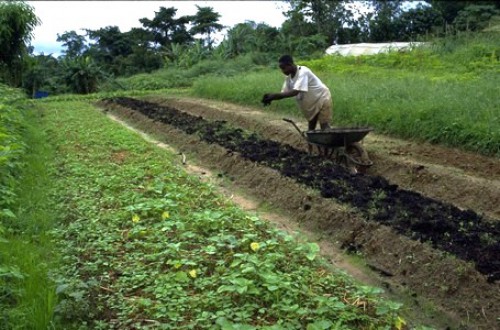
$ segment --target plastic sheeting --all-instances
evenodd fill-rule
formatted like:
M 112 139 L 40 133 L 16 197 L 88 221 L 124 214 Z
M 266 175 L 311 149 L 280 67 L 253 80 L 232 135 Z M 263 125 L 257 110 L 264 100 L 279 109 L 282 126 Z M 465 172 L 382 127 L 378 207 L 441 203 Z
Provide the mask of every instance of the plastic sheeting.
M 386 53 L 392 51 L 397 51 L 408 50 L 414 47 L 426 44 L 422 42 L 394 42 L 392 43 L 362 43 L 356 44 L 334 45 L 330 46 L 326 51 L 326 55 L 337 54 L 343 56 L 375 55 L 373 54 Z

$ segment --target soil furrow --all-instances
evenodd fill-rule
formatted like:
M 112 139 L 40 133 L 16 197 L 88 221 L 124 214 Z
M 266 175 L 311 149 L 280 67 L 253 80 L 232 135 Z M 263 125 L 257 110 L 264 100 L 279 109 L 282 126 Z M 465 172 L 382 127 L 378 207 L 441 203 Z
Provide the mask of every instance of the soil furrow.
M 391 227 L 401 234 L 418 241 L 430 242 L 433 247 L 453 254 L 462 259 L 474 262 L 477 270 L 486 275 L 490 282 L 500 279 L 500 263 L 497 258 L 500 253 L 500 221 L 488 222 L 472 210 L 462 210 L 454 206 L 412 191 L 401 189 L 396 185 L 389 183 L 384 177 L 365 175 L 353 175 L 329 161 L 275 141 L 261 139 L 255 134 L 247 133 L 239 128 L 233 128 L 221 121 L 210 122 L 201 117 L 192 116 L 176 109 L 149 102 L 127 98 L 116 98 L 108 101 L 137 110 L 155 120 L 172 125 L 189 134 L 197 134 L 206 142 L 219 144 L 231 152 L 235 152 L 250 160 L 277 170 L 282 174 L 310 187 L 319 190 L 324 198 L 334 198 L 340 202 L 349 204 L 357 209 L 368 219 Z M 348 246 L 344 247 L 354 251 L 357 246 Z
M 367 174 L 382 176 L 402 188 L 418 192 L 422 194 L 454 205 L 463 209 L 471 209 L 491 220 L 500 219 L 500 159 L 483 156 L 441 146 L 402 140 L 381 135 L 374 131 L 362 140 L 363 145 L 375 165 L 368 169 Z M 252 108 L 206 99 L 149 97 L 143 99 L 162 105 L 170 106 L 209 120 L 226 120 L 233 126 L 256 132 L 263 138 L 288 144 L 300 150 L 307 151 L 307 146 L 304 140 L 290 124 L 283 121 L 281 116 L 271 110 L 257 111 Z M 300 128 L 305 129 L 301 119 L 296 121 Z

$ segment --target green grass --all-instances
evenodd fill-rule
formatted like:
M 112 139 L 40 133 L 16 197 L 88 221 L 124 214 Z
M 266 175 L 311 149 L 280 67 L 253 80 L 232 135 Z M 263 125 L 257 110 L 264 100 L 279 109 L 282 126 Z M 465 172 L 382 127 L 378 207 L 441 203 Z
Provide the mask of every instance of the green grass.
M 181 68 L 171 65 L 165 69 L 146 74 L 140 74 L 125 78 L 119 78 L 113 82 L 102 86 L 102 90 L 109 92 L 123 90 L 133 91 L 142 90 L 153 90 L 191 87 L 194 82 L 199 78 L 205 76 L 215 76 L 224 77 L 233 76 L 245 72 L 249 72 L 262 69 L 262 63 L 268 60 L 257 54 L 254 55 L 250 54 L 245 56 L 241 56 L 235 59 L 227 60 L 207 59 L 195 64 L 188 68 Z
M 431 47 L 414 49 L 410 52 L 354 57 L 328 56 L 316 60 L 296 62 L 310 67 L 331 89 L 334 100 L 333 125 L 371 125 L 377 132 L 415 140 L 442 144 L 492 156 L 500 156 L 500 75 L 499 49 L 500 37 L 493 35 L 440 40 Z M 207 76 L 199 78 L 193 83 L 192 92 L 196 96 L 229 101 L 246 105 L 259 106 L 263 93 L 280 91 L 284 77 L 277 68 L 256 72 L 247 72 L 231 77 Z M 300 117 L 296 104 L 291 99 L 274 102 L 267 110 Z
M 381 299 L 380 289 L 360 285 L 346 275 L 333 269 L 318 256 L 318 245 L 299 240 L 274 229 L 266 222 L 247 214 L 216 193 L 215 188 L 185 173 L 182 167 L 175 165 L 175 155 L 150 144 L 107 118 L 85 101 L 46 102 L 46 127 L 56 148 L 58 203 L 56 210 L 62 222 L 55 234 L 63 255 L 63 266 L 57 275 L 57 290 L 59 294 L 58 319 L 68 329 L 82 326 L 93 329 L 158 327 L 163 329 L 196 328 L 236 328 L 236 324 L 245 329 L 300 329 L 309 325 L 327 325 L 342 329 L 383 329 L 398 323 L 399 304 Z M 366 302 L 366 309 L 355 303 Z
M 19 135 L 18 143 L 23 142 L 24 148 L 23 153 L 14 158 L 17 165 L 10 167 L 16 171 L 10 173 L 11 177 L 9 188 L 11 192 L 8 204 L 10 216 L 5 216 L 0 219 L 0 226 L 3 230 L 0 234 L 0 329 L 48 329 L 53 325 L 52 319 L 56 303 L 55 287 L 50 273 L 56 266 L 58 259 L 49 233 L 55 222 L 50 196 L 51 188 L 51 146 L 46 139 L 45 132 L 39 128 L 39 115 L 31 110 L 33 104 L 17 105 L 16 108 L 22 118 L 14 133 Z M 3 205 L 7 206 L 6 200 L 2 198 Z M 5 178 L 6 172 L 2 172 L 2 178 Z M 8 162 L 14 162 L 11 157 Z

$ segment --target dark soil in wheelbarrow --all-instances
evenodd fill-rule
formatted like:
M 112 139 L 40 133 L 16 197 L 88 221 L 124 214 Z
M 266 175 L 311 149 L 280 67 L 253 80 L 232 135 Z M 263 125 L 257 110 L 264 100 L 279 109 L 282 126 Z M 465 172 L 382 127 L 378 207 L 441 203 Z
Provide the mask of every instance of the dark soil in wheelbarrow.
M 236 154 L 247 161 L 280 173 L 284 177 L 319 193 L 322 205 L 329 200 L 348 205 L 368 224 L 354 228 L 343 235 L 335 233 L 335 225 L 341 233 L 345 228 L 331 219 L 317 220 L 329 223 L 327 228 L 325 223 L 318 225 L 329 230 L 332 237 L 341 237 L 340 246 L 348 251 L 369 254 L 378 248 L 373 243 L 360 238 L 370 234 L 362 231 L 371 228 L 374 224 L 387 228 L 413 242 L 413 251 L 404 251 L 394 248 L 392 253 L 395 258 L 400 258 L 399 264 L 411 264 L 411 267 L 402 267 L 396 271 L 388 267 L 379 268 L 385 276 L 391 277 L 396 275 L 409 278 L 416 267 L 425 267 L 414 263 L 419 258 L 413 254 L 418 244 L 429 246 L 444 259 L 449 254 L 463 261 L 463 269 L 459 270 L 458 283 L 435 281 L 443 284 L 439 287 L 443 294 L 452 296 L 458 292 L 463 282 L 472 279 L 476 283 L 475 287 L 484 290 L 485 297 L 474 298 L 479 309 L 472 306 L 465 307 L 466 311 L 471 313 L 473 318 L 484 316 L 486 324 L 495 324 L 491 319 L 499 309 L 494 306 L 495 297 L 498 297 L 498 281 L 500 277 L 500 266 L 498 258 L 500 254 L 500 221 L 485 221 L 482 216 L 471 210 L 463 210 L 454 206 L 409 190 L 402 189 L 379 176 L 363 175 L 354 175 L 329 161 L 319 157 L 310 155 L 289 145 L 265 139 L 257 135 L 229 125 L 223 121 L 209 121 L 199 116 L 193 116 L 174 108 L 144 101 L 127 98 L 116 98 L 103 101 L 105 106 L 118 105 L 138 112 L 154 121 L 172 126 L 186 134 L 195 136 L 210 145 L 217 145 L 226 150 L 227 157 Z M 302 211 L 306 213 L 314 207 L 311 197 L 303 196 Z M 471 265 L 479 275 L 474 275 L 466 265 Z M 379 246 L 391 246 L 385 242 Z M 477 300 L 484 299 L 485 305 Z M 434 276 L 444 276 L 438 273 Z M 387 237 L 391 237 L 387 231 Z

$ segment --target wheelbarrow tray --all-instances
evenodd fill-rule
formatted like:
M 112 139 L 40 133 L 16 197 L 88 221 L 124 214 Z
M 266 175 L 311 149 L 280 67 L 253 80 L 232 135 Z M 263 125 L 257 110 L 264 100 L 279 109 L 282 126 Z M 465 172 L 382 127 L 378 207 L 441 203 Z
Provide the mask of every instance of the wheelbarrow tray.
M 315 144 L 328 146 L 332 147 L 336 147 L 345 146 L 357 142 L 361 141 L 373 128 L 369 127 L 339 127 L 323 130 L 305 131 L 305 136 L 309 142 Z

